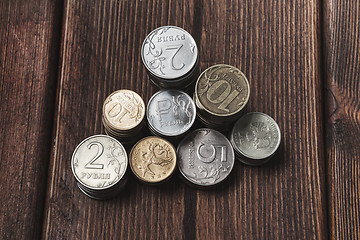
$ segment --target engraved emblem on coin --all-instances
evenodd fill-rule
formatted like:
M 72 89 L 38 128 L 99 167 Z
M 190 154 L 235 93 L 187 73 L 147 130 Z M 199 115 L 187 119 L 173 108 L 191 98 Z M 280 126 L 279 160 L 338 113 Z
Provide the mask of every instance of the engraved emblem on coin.
M 182 76 L 190 71 L 195 65 L 197 58 L 197 47 L 195 42 L 191 35 L 183 29 L 173 26 L 163 26 L 154 30 L 146 37 L 142 46 L 142 57 L 146 67 L 150 72 L 156 76 L 169 79 L 174 79 Z
M 240 118 L 234 125 L 231 135 L 231 140 L 235 149 L 245 156 L 250 158 L 259 159 L 266 158 L 272 155 L 278 147 L 280 143 L 280 130 L 276 122 L 269 116 L 264 113 L 249 113 Z
M 123 130 L 127 130 L 133 128 L 139 124 L 142 120 L 145 114 L 145 110 L 143 101 L 139 95 L 132 91 L 128 90 L 120 90 L 115 92 L 108 96 L 104 103 L 103 110 L 104 116 L 109 123 L 112 128 Z
M 178 158 L 178 163 L 181 174 L 192 183 L 203 186 L 210 186 L 222 182 L 230 173 L 234 164 L 234 153 L 229 141 L 221 133 L 211 129 L 197 129 L 185 137 L 179 145 L 177 150 L 179 159 Z
M 86 139 L 78 145 L 73 154 L 72 161 L 72 168 L 76 179 L 83 185 L 92 189 L 104 189 L 112 186 L 120 180 L 125 173 L 127 165 L 127 158 L 125 150 L 122 145 L 114 139 L 108 136 L 102 135 L 96 135 Z
M 147 113 L 148 120 L 150 127 L 161 135 L 168 136 L 174 136 L 179 135 L 187 131 L 192 125 L 195 120 L 196 116 L 196 108 L 194 103 L 192 99 L 185 93 L 181 91 L 177 90 L 166 90 L 155 93 L 149 101 L 147 109 Z
M 130 156 L 130 165 L 132 170 L 137 177 L 141 180 L 147 182 L 160 182 L 164 180 L 171 175 L 175 168 L 176 164 L 176 152 L 172 145 L 167 141 L 158 137 L 152 136 L 143 139 L 136 143 L 131 151 Z
M 250 87 L 245 75 L 238 69 L 230 65 L 220 64 L 208 68 L 201 74 L 196 84 L 195 90 L 198 100 L 205 110 L 213 114 L 221 116 L 228 116 L 239 112 L 246 104 L 249 98 Z

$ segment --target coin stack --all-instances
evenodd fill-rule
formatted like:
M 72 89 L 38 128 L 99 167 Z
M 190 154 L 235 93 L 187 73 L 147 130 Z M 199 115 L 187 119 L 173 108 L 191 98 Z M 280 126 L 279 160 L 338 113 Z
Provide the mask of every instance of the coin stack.
M 175 169 L 176 165 L 176 151 L 172 144 L 166 140 L 159 137 L 154 136 L 150 136 L 142 139 L 135 144 L 132 149 L 130 153 L 130 166 L 132 171 L 137 178 L 144 183 L 153 185 L 162 183 L 169 179 L 173 173 Z
M 194 101 L 197 108 L 197 114 L 199 118 L 206 126 L 217 129 L 223 129 L 231 123 L 238 119 L 241 114 L 241 110 L 244 108 L 248 101 L 250 93 L 250 87 L 247 79 L 243 73 L 238 69 L 232 66 L 223 64 L 215 65 L 208 68 L 200 75 L 196 82 L 194 95 L 193 96 Z
M 92 198 L 102 200 L 114 197 L 122 190 L 126 183 L 127 179 L 126 173 L 127 171 L 128 160 L 126 152 L 122 144 L 112 137 L 105 135 L 95 135 L 87 138 L 78 145 L 74 151 L 71 161 L 72 171 L 77 181 L 77 185 L 84 194 Z
M 148 77 L 154 84 L 161 88 L 165 88 L 184 89 L 189 88 L 200 73 L 198 51 L 196 43 L 192 36 L 188 32 L 181 28 L 174 26 L 162 26 L 149 33 L 142 44 L 141 53 L 143 64 L 145 65 Z
M 230 142 L 223 134 L 215 130 L 207 128 L 201 128 L 189 133 L 179 144 L 177 149 L 178 161 L 178 167 L 182 176 L 190 185 L 202 188 L 212 187 L 217 185 L 224 181 L 230 174 L 234 166 L 235 154 Z
M 256 166 L 262 165 L 271 159 L 279 147 L 281 138 L 280 128 L 274 119 L 264 113 L 256 112 L 251 112 L 241 117 L 235 124 L 230 134 L 230 140 L 235 151 L 237 159 L 242 162 L 249 165 Z
M 141 135 L 141 131 L 144 125 L 145 107 L 144 101 L 142 99 L 138 94 L 130 90 L 123 89 L 114 92 L 108 96 L 104 102 L 103 107 L 102 121 L 105 129 L 105 133 L 117 139 L 126 145 L 135 142 L 139 139 Z
M 148 102 L 146 114 L 149 128 L 151 132 L 155 135 L 166 138 L 170 140 L 174 140 L 178 139 L 184 135 L 192 126 L 195 120 L 196 116 L 196 108 L 194 103 L 190 96 L 184 92 L 179 90 L 168 89 L 159 91 L 152 96 Z

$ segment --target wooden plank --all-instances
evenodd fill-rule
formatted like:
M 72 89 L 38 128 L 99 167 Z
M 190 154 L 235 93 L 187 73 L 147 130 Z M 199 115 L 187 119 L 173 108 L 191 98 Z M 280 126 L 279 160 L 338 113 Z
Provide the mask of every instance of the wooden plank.
M 359 101 L 360 97 L 360 42 L 360 27 L 359 23 L 360 15 L 360 5 L 359 1 L 350 1 L 328 0 L 324 2 L 324 40 L 326 48 L 325 65 L 325 83 L 327 98 L 325 103 L 327 166 L 327 180 L 329 224 L 330 237 L 333 239 L 360 239 L 360 150 L 359 146 L 360 138 L 360 105 Z
M 39 239 L 41 236 L 43 213 L 51 138 L 53 117 L 53 110 L 55 98 L 59 43 L 62 8 L 61 1 L 5 1 L 0 2 L 0 86 L 1 91 L 0 98 L 0 133 L 1 137 L 0 150 L 1 154 L 0 169 L 0 239 Z
M 321 135 L 321 89 L 319 57 L 319 4 L 312 0 L 278 2 L 274 1 L 205 1 L 93 1 L 85 4 L 80 1 L 67 0 L 65 11 L 64 40 L 62 50 L 61 71 L 56 118 L 54 146 L 51 158 L 43 238 L 49 239 L 178 239 L 217 239 L 285 239 L 326 238 L 325 176 L 324 172 L 323 139 Z M 248 167 L 238 163 L 232 180 L 223 188 L 206 191 L 189 188 L 177 178 L 163 186 L 151 187 L 143 185 L 132 179 L 128 187 L 119 198 L 109 201 L 97 201 L 89 199 L 78 191 L 70 166 L 71 154 L 78 143 L 87 136 L 103 132 L 101 124 L 101 108 L 104 98 L 113 91 L 122 88 L 128 88 L 137 91 L 147 101 L 156 90 L 147 80 L 140 56 L 140 47 L 147 33 L 156 27 L 169 24 L 177 25 L 188 30 L 199 44 L 202 69 L 216 63 L 227 63 L 240 67 L 249 78 L 252 92 L 247 111 L 263 111 L 274 117 L 278 122 L 283 133 L 283 143 L 274 163 L 258 168 Z

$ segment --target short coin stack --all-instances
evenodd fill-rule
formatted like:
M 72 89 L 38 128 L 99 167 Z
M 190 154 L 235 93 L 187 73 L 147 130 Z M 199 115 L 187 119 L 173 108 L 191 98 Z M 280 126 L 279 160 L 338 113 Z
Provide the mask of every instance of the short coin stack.
M 74 151 L 71 161 L 72 170 L 77 182 L 78 187 L 83 193 L 92 198 L 101 200 L 111 198 L 117 195 L 123 188 L 127 180 L 126 172 L 128 164 L 128 160 L 126 152 L 122 144 L 112 137 L 105 135 L 95 135 L 85 139 L 78 145 Z
M 154 94 L 150 99 L 148 103 L 147 108 L 146 114 L 149 128 L 153 134 L 166 138 L 174 139 L 182 136 L 190 129 L 194 122 L 196 117 L 196 108 L 194 103 L 190 96 L 184 92 L 179 90 L 174 90 L 162 90 Z
M 141 131 L 144 125 L 145 105 L 141 97 L 136 93 L 130 90 L 123 89 L 114 92 L 108 96 L 104 102 L 103 107 L 103 111 L 102 120 L 105 130 L 107 134 L 119 140 L 124 144 L 130 144 L 136 141 L 139 137 Z
M 274 119 L 264 113 L 256 112 L 251 112 L 241 117 L 234 125 L 230 135 L 230 140 L 235 151 L 238 160 L 249 165 L 258 166 L 267 162 L 274 154 L 280 145 L 281 137 L 280 129 Z
M 175 26 L 162 26 L 152 31 L 145 39 L 142 45 L 141 52 L 141 56 L 149 78 L 153 83 L 161 88 L 167 88 L 184 89 L 190 86 L 195 78 L 199 75 L 200 71 L 199 64 L 198 49 L 195 41 L 189 33 L 183 29 Z
M 165 182 L 171 176 L 175 169 L 177 159 L 176 155 L 176 151 L 172 144 L 166 140 L 159 137 L 154 136 L 150 136 L 142 139 L 135 144 L 131 151 L 130 156 L 130 166 L 135 176 L 141 181 L 148 184 L 157 184 Z
M 223 64 L 215 65 L 208 68 L 203 72 L 202 72 L 197 81 L 195 86 L 195 90 L 193 98 L 198 110 L 197 113 L 200 120 L 207 126 L 215 129 L 220 127 L 222 128 L 235 121 L 240 116 L 242 108 L 244 108 L 248 101 L 250 93 L 250 87 L 247 79 L 243 73 L 238 69 L 232 66 Z

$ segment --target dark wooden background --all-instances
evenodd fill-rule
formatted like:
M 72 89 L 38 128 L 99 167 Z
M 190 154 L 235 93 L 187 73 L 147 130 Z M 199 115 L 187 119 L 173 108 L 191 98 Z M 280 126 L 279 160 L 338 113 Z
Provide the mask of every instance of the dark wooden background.
M 360 239 L 360 2 L 355 0 L 262 0 L 246 1 L 184 0 L 180 1 L 110 0 L 1 0 L 0 5 L 0 132 L 1 136 L 0 185 L 0 239 L 275 239 Z M 90 135 L 104 133 L 101 121 L 101 106 L 106 96 L 115 90 L 126 88 L 138 92 L 146 102 L 157 89 L 148 82 L 140 56 L 140 47 L 147 33 L 162 25 L 177 25 L 190 32 L 198 44 L 202 69 L 217 63 L 226 63 L 239 67 L 249 79 L 251 90 L 247 111 L 260 111 L 269 114 L 278 122 L 282 132 L 281 150 L 272 163 L 256 168 L 237 163 L 231 181 L 221 188 L 207 191 L 190 188 L 176 178 L 161 187 L 145 186 L 132 179 L 119 198 L 108 201 L 96 201 L 88 198 L 77 189 L 70 165 L 72 152 L 79 142 Z

